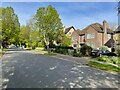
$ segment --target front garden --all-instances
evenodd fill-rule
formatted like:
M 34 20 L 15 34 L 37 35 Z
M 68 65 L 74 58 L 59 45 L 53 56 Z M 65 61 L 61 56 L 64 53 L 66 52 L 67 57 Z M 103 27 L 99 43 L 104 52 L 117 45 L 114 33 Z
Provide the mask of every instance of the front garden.
M 118 57 L 113 57 L 101 56 L 102 57 L 91 58 L 98 61 L 107 62 L 118 65 L 120 65 L 120 58 Z
M 86 65 L 94 67 L 100 69 L 107 71 L 111 71 L 109 72 L 113 71 L 111 72 L 116 72 L 120 73 L 120 67 L 112 66 L 114 65 L 104 64 L 97 62 L 90 61 L 90 63 L 89 61 Z

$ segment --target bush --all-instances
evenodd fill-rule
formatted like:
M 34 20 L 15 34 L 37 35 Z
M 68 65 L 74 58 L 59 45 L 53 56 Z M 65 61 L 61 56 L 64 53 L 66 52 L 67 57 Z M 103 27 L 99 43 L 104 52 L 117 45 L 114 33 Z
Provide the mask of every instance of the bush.
M 96 60 L 100 61 L 109 62 L 115 64 L 120 64 L 120 58 L 118 57 L 105 57 L 101 56 L 103 57 L 97 57 Z
M 100 47 L 100 50 L 108 50 L 108 47 L 107 46 L 104 46 Z
M 84 45 L 81 47 L 80 51 L 82 54 L 82 55 L 86 56 L 90 56 L 92 49 L 93 48 L 89 46 L 85 44 L 86 45 Z
M 81 57 L 82 56 L 80 52 L 77 52 L 77 50 L 74 50 L 73 55 L 75 57 Z
M 55 46 L 51 46 L 49 47 L 53 50 L 51 51 L 62 54 L 67 54 L 68 55 L 72 54 L 72 51 L 70 51 L 74 49 L 71 47 L 67 47 Z
M 39 42 L 38 45 L 38 47 L 44 47 L 44 44 L 41 42 Z
M 35 49 L 37 44 L 36 42 L 32 42 L 32 49 Z
M 110 62 L 112 63 L 112 62 L 111 58 L 105 57 L 99 57 L 97 58 L 99 61 Z
M 57 48 L 55 50 L 56 53 L 64 54 L 68 54 L 68 50 L 67 49 Z
M 117 50 L 117 54 L 119 58 L 120 56 L 120 50 Z
M 120 64 L 120 58 L 118 57 L 113 57 L 111 58 L 113 63 L 116 64 Z

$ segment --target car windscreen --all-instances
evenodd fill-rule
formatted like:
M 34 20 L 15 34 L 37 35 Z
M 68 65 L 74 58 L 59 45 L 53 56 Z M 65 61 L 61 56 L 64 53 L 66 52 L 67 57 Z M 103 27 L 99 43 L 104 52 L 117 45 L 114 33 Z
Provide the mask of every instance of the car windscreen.
M 100 50 L 92 50 L 92 52 L 98 52 Z

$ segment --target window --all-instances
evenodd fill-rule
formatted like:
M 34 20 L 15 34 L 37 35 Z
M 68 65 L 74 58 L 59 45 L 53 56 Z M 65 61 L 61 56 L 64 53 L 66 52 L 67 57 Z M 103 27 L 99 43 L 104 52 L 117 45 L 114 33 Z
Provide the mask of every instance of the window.
M 73 41 L 77 40 L 77 38 L 78 37 L 74 36 L 72 38 Z
M 85 36 L 81 36 L 82 39 L 81 42 L 85 42 Z
M 87 34 L 87 39 L 90 39 L 95 38 L 95 37 L 94 33 L 90 34 Z

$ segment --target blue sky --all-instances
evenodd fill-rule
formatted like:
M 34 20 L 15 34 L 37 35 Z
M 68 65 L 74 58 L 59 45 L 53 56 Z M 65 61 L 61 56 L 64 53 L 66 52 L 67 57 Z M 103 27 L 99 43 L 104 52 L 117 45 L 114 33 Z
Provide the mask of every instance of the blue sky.
M 2 7 L 6 7 L 9 6 L 13 7 L 16 14 L 18 15 L 19 19 L 21 25 L 26 25 L 27 20 L 31 19 L 29 18 L 33 16 L 34 16 L 38 8 L 43 7 L 43 6 L 46 7 L 49 5 L 52 5 L 57 10 L 60 15 L 60 17 L 62 21 L 63 25 L 67 26 L 65 27 L 73 26 L 77 29 L 82 29 L 89 25 L 90 24 L 97 22 L 102 24 L 102 21 L 105 20 L 108 22 L 112 22 L 117 23 L 118 21 L 117 13 L 116 6 L 117 8 L 117 3 L 115 2 L 4 2 L 3 4 L 2 2 Z

